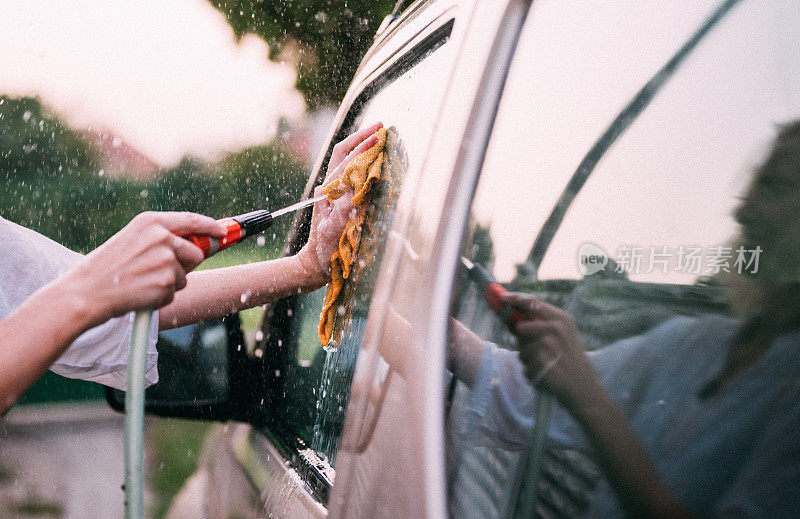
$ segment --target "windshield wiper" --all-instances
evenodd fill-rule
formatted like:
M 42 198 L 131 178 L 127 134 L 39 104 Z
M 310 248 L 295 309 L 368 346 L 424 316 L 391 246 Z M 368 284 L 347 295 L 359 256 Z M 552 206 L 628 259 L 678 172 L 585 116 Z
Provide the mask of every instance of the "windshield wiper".
M 536 239 L 527 260 L 538 269 L 545 254 L 569 207 L 590 176 L 605 153 L 639 116 L 679 67 L 709 32 L 740 0 L 726 0 L 718 6 L 702 25 L 666 64 L 652 77 L 619 114 L 590 149 L 573 174 Z

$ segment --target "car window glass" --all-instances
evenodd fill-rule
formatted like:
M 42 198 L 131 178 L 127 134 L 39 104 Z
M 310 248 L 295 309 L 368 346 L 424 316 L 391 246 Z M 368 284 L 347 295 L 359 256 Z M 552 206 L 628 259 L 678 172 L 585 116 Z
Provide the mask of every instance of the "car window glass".
M 626 2 L 601 13 L 580 14 L 563 2 L 535 2 L 512 67 L 474 201 L 463 252 L 465 259 L 456 292 L 448 360 L 453 375 L 447 416 L 449 505 L 455 517 L 549 516 L 600 517 L 624 514 L 574 415 L 556 400 L 547 413 L 537 414 L 537 405 L 544 401 L 531 382 L 550 362 L 522 361 L 518 349 L 532 347 L 517 338 L 489 304 L 488 278 L 551 305 L 574 320 L 579 340 L 605 389 L 626 417 L 664 480 L 695 513 L 709 515 L 748 506 L 761 506 L 758 495 L 776 486 L 777 468 L 757 456 L 783 447 L 779 433 L 791 408 L 781 395 L 796 390 L 797 349 L 796 238 L 799 213 L 794 201 L 800 182 L 800 126 L 786 126 L 800 117 L 800 11 L 791 1 L 741 2 L 718 23 L 602 158 L 572 202 L 539 264 L 527 261 L 535 240 L 586 152 L 626 104 L 717 6 L 717 2 L 680 3 L 683 9 Z M 731 350 L 750 332 L 763 339 L 767 354 L 727 386 L 715 385 Z M 535 423 L 546 431 L 543 452 L 532 450 Z M 791 499 L 786 492 L 774 491 L 778 499 Z
M 325 349 L 321 345 L 317 331 L 324 290 L 298 297 L 288 350 L 290 354 L 285 366 L 286 385 L 280 406 L 288 428 L 321 455 L 334 463 L 351 381 L 384 248 L 392 225 L 396 201 L 401 192 L 407 168 L 418 166 L 433 128 L 427 122 L 437 110 L 446 84 L 442 71 L 452 62 L 453 50 L 446 43 L 451 24 L 401 60 L 398 66 L 377 79 L 356 102 L 339 135 L 344 136 L 379 120 L 388 129 L 381 183 L 367 212 L 365 229 L 369 229 L 362 237 L 355 276 L 344 285 L 344 304 L 337 313 L 331 346 Z

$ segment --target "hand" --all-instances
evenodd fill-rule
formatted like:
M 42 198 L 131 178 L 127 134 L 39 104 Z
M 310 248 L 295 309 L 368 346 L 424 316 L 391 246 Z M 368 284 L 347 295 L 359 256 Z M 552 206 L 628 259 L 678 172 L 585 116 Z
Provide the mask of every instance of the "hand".
M 353 211 L 352 192 L 333 201 L 323 200 L 314 205 L 310 232 L 308 242 L 297 255 L 306 273 L 313 280 L 312 285 L 321 286 L 329 281 L 331 273 L 330 256 L 338 249 L 339 239 Z M 382 127 L 382 123 L 377 123 L 348 137 L 334 147 L 323 184 L 315 189 L 314 196 L 322 195 L 322 188 L 340 177 L 349 163 L 357 156 L 377 143 L 376 131 Z
M 130 223 L 102 245 L 83 258 L 65 277 L 74 297 L 82 301 L 89 312 L 92 325 L 97 325 L 112 317 L 120 316 L 128 311 L 162 307 L 172 301 L 174 293 L 186 286 L 186 274 L 200 264 L 204 258 L 202 251 L 190 242 L 178 236 L 192 234 L 199 234 L 220 237 L 225 235 L 225 227 L 209 217 L 188 213 L 166 213 L 146 212 L 135 217 Z
M 518 339 L 520 355 L 526 369 L 526 374 L 533 383 L 541 386 L 553 394 L 566 408 L 571 409 L 584 400 L 585 396 L 595 389 L 597 378 L 595 373 L 588 361 L 573 317 L 568 313 L 535 297 L 519 293 L 510 293 L 505 296 L 504 301 L 524 317 L 515 324 L 513 330 Z

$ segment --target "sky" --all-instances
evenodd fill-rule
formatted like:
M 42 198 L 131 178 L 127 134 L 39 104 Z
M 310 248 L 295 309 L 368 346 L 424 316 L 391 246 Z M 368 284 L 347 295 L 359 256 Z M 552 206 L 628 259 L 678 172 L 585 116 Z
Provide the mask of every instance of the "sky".
M 37 96 L 74 128 L 110 131 L 162 166 L 174 165 L 186 154 L 213 160 L 228 152 L 269 141 L 275 134 L 277 122 L 282 116 L 292 120 L 302 117 L 305 109 L 303 98 L 293 87 L 297 73 L 291 65 L 269 61 L 267 43 L 254 35 L 247 35 L 237 42 L 224 16 L 204 0 L 140 0 L 129 2 L 113 2 L 98 0 L 0 0 L 0 94 L 15 96 Z
M 710 249 L 733 238 L 739 227 L 730 215 L 773 139 L 777 125 L 800 118 L 800 3 L 793 0 L 744 0 L 704 40 L 625 133 L 604 156 L 571 206 L 538 272 L 541 278 L 579 278 L 578 255 L 582 243 L 592 242 L 614 258 L 622 246 L 676 250 L 682 246 L 700 246 Z M 717 0 L 631 1 L 606 3 L 603 10 L 587 8 L 593 2 L 538 0 L 533 7 L 507 82 L 473 210 L 477 221 L 490 229 L 496 255 L 495 276 L 502 281 L 511 280 L 530 251 L 536 233 L 589 148 L 648 79 L 663 65 L 721 2 Z M 671 264 L 669 272 L 631 272 L 631 280 L 691 284 L 697 275 L 677 271 Z M 525 146 L 508 146 L 508 135 L 524 140 Z

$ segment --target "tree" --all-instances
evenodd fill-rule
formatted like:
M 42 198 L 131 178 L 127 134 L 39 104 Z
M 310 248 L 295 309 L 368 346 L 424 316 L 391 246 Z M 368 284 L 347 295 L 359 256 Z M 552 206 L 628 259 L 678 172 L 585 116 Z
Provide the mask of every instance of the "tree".
M 281 0 L 277 1 L 251 0 L 211 0 L 212 4 L 225 14 L 238 36 L 251 31 L 265 39 L 270 46 L 272 58 L 287 46 L 295 42 L 299 45 L 298 81 L 296 86 L 304 95 L 310 110 L 327 105 L 338 105 L 343 97 L 361 59 L 371 43 L 375 32 L 385 16 L 391 12 L 396 0 Z
M 42 107 L 36 98 L 11 98 L 0 95 L 0 173 L 4 178 L 4 188 L 0 193 L 0 215 L 19 224 L 35 230 L 77 251 L 86 252 L 103 242 L 145 207 L 138 187 L 135 182 L 101 176 L 96 154 L 85 140 Z

